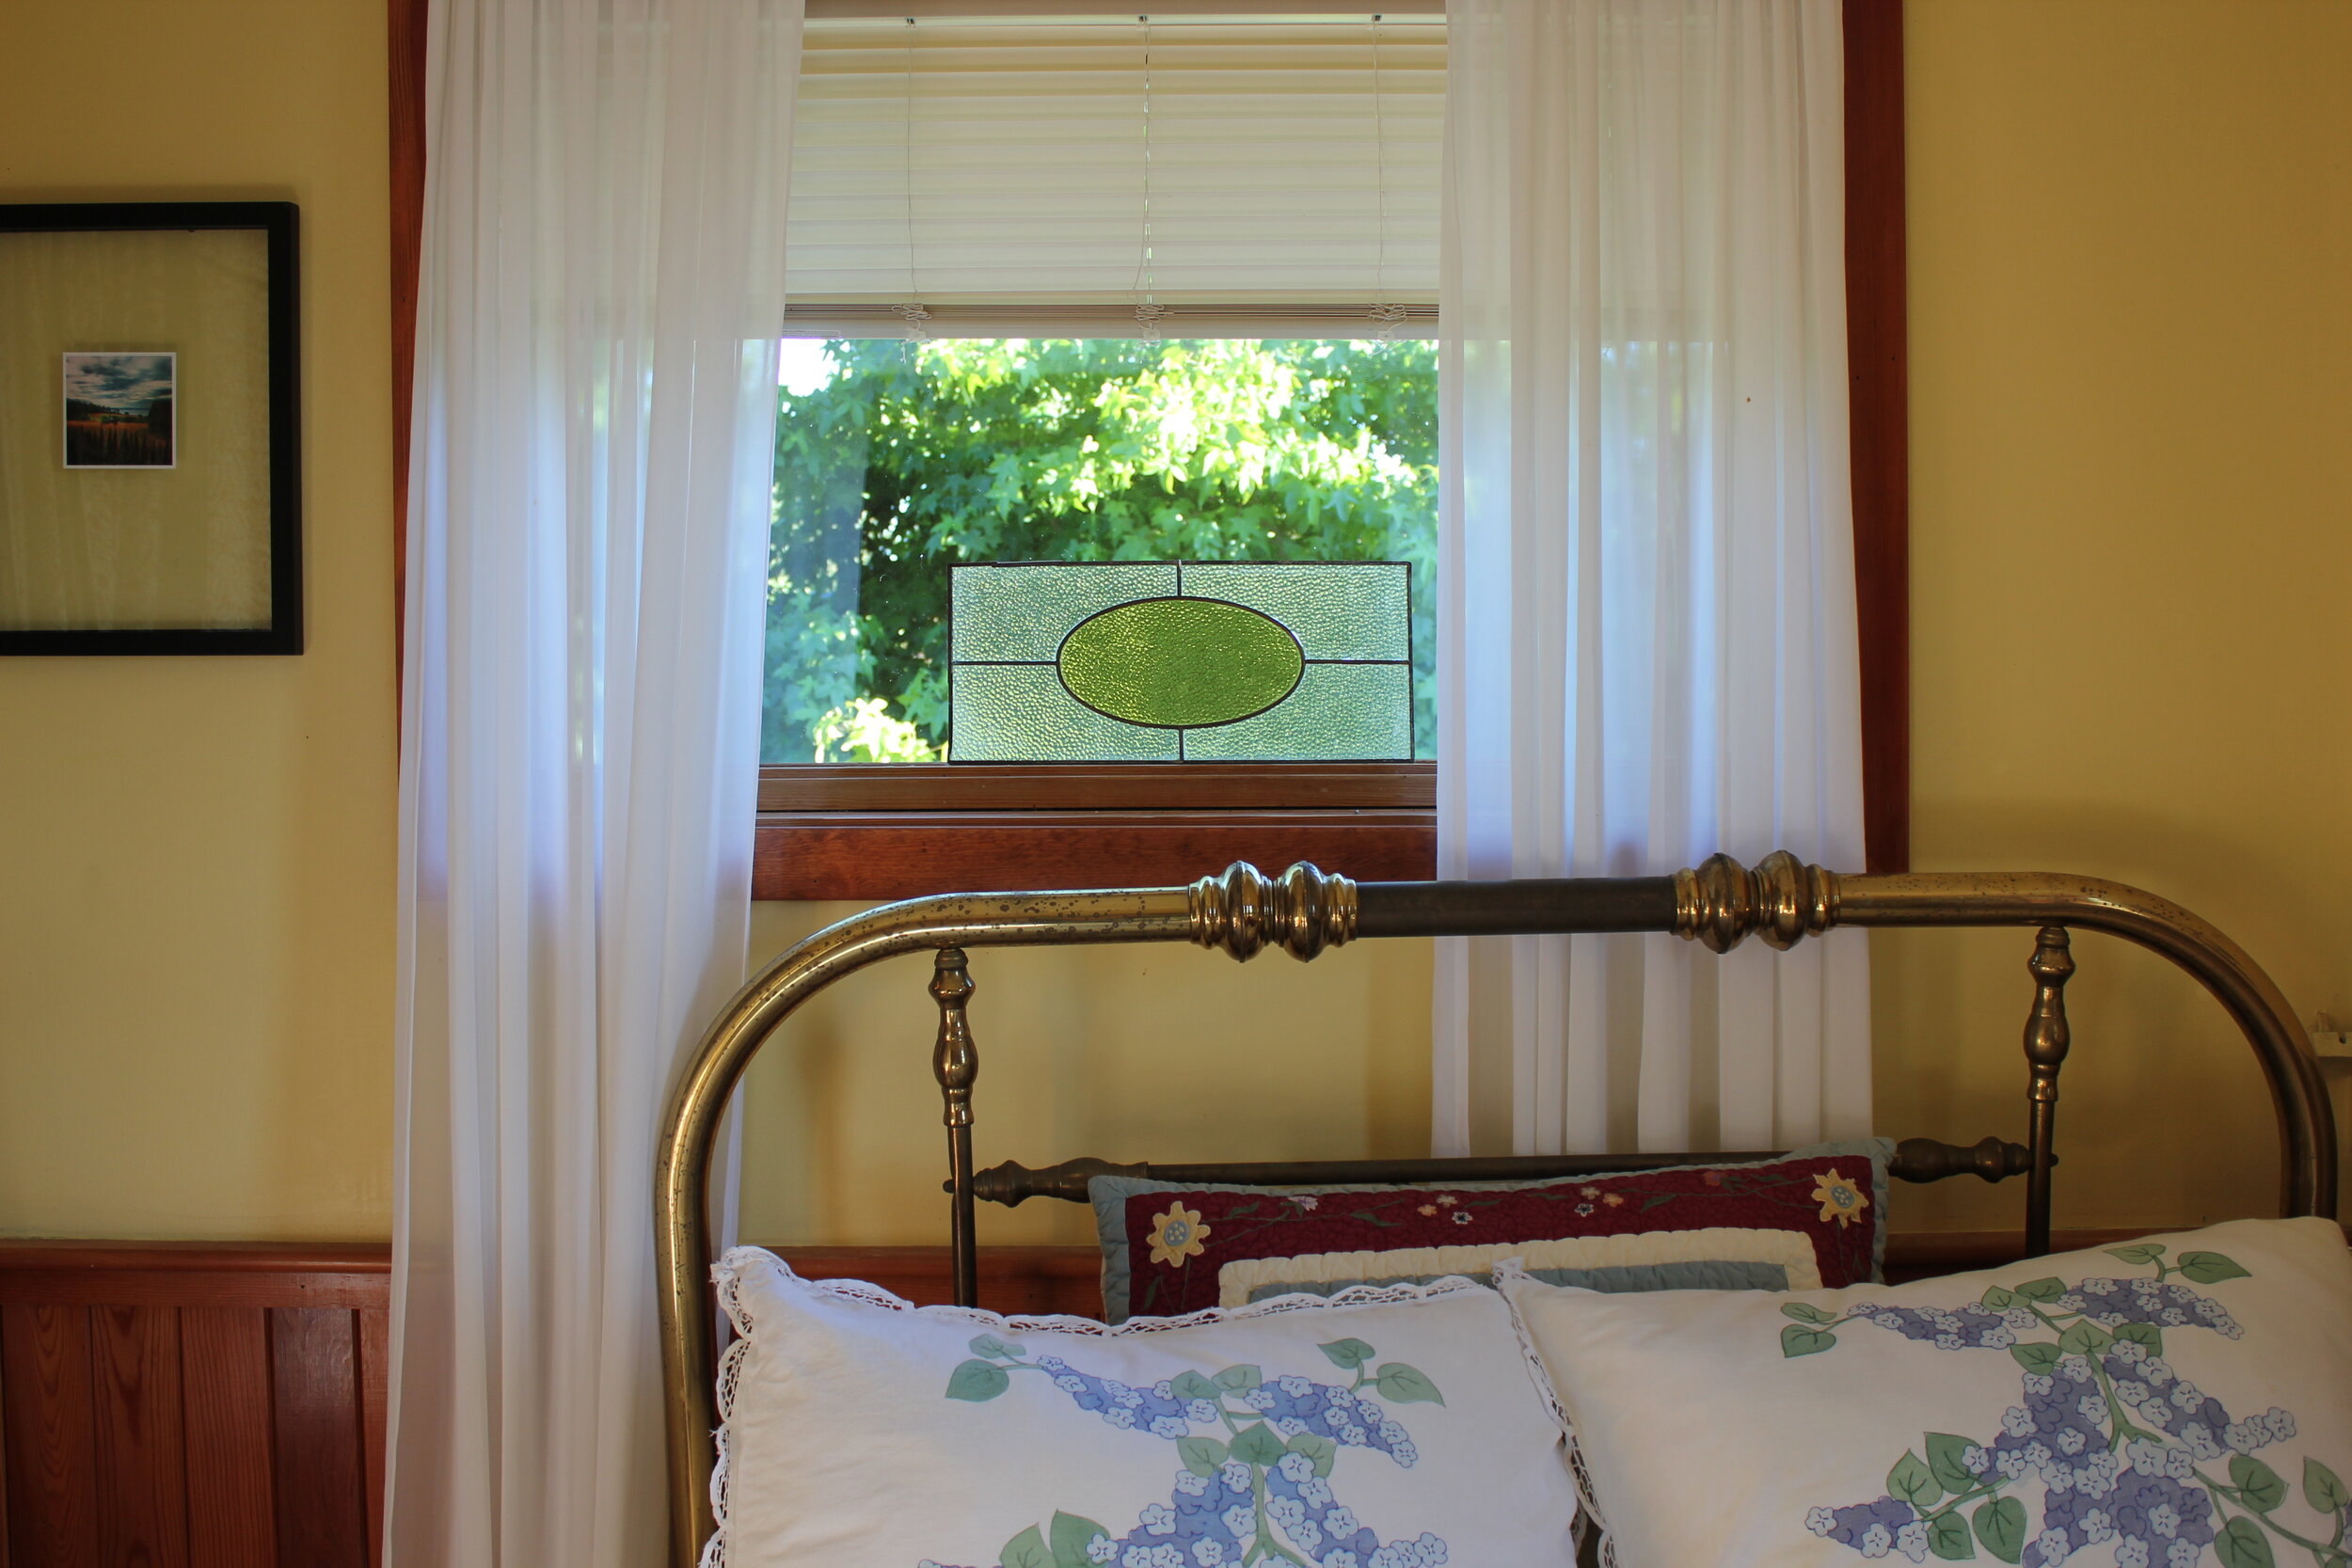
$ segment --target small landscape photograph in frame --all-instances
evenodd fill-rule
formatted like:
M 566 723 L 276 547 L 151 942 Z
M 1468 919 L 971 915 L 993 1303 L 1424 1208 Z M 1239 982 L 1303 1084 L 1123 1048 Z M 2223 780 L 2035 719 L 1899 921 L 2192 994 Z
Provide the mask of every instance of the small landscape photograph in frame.
M 69 468 L 174 468 L 174 403 L 177 354 L 172 352 L 92 352 L 63 355 L 64 464 Z
M 298 211 L 286 200 L 0 204 L 0 657 L 292 655 L 303 652 Z

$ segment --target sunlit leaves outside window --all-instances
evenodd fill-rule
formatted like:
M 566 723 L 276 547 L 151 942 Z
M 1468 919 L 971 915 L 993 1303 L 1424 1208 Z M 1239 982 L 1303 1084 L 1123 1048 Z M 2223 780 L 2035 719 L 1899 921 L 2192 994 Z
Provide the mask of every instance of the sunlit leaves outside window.
M 1435 346 L 1427 341 L 1021 340 L 836 340 L 785 342 L 770 567 L 762 752 L 767 763 L 943 761 L 950 754 L 946 641 L 950 565 L 993 561 L 1406 561 L 1412 566 L 1415 728 L 1425 756 L 1434 727 L 1431 708 L 1437 460 Z

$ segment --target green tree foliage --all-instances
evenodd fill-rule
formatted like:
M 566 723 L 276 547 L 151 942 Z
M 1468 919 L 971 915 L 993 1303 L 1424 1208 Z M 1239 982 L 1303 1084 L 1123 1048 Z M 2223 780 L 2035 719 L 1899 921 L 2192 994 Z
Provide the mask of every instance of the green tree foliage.
M 1424 341 L 1003 340 L 828 342 L 831 380 L 807 394 L 781 393 L 771 560 L 762 756 L 771 762 L 924 760 L 943 756 L 947 737 L 947 568 L 955 562 L 1033 560 L 1405 560 L 1413 563 L 1417 721 L 1425 755 L 1429 742 L 1437 460 L 1435 348 Z

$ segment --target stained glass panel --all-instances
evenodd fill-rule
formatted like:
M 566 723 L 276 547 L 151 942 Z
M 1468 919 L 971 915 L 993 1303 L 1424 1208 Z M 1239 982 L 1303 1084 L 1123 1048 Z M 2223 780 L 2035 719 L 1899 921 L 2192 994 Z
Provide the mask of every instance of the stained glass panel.
M 958 565 L 952 569 L 949 760 L 960 762 L 1409 760 L 1414 753 L 1409 566 L 1404 562 L 1031 563 Z

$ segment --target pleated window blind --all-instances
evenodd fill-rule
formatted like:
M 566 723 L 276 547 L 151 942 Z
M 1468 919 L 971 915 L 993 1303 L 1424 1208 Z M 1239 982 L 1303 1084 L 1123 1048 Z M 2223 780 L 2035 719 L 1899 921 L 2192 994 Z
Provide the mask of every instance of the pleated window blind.
M 1354 17 L 1074 21 L 1066 19 L 810 20 L 795 131 L 788 239 L 789 330 L 797 335 L 895 333 L 899 305 L 924 306 L 935 330 L 970 334 L 1062 329 L 1089 337 L 1135 329 L 1137 304 L 1163 307 L 1168 335 L 1254 335 L 1280 325 L 1343 337 L 1378 303 L 1433 321 L 1438 282 L 1438 185 L 1444 92 L 1445 28 L 1437 16 L 1374 21 Z

